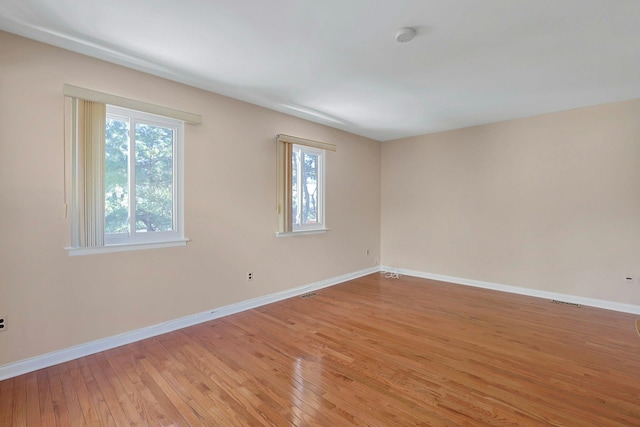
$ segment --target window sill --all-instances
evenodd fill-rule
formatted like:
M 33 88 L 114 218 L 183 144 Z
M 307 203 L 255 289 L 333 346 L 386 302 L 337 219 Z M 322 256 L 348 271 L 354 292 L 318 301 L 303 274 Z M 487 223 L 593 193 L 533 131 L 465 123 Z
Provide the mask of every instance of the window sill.
M 330 230 L 327 228 L 323 228 L 321 229 L 301 230 L 297 231 L 287 232 L 276 232 L 276 237 L 280 238 L 281 237 L 290 237 L 302 235 L 323 234 Z
M 108 245 L 101 247 L 83 248 L 85 247 L 67 247 L 66 249 L 70 256 L 77 256 L 86 255 L 115 252 L 132 251 L 150 249 L 164 248 L 171 247 L 185 246 L 190 239 L 180 239 L 180 240 L 157 242 L 140 243 L 130 244 L 118 244 Z

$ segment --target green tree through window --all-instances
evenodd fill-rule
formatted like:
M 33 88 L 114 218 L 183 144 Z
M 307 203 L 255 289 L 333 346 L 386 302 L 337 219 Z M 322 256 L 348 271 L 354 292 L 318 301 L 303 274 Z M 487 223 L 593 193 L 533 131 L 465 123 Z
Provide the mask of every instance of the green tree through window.
M 299 228 L 313 227 L 322 223 L 320 202 L 321 186 L 321 179 L 320 179 L 322 152 L 311 148 L 294 145 L 292 153 L 292 220 L 294 229 Z
M 175 231 L 175 178 L 174 161 L 176 129 L 142 118 L 113 107 L 109 107 L 107 116 L 105 131 L 105 235 L 129 235 L 137 233 L 154 233 Z
M 107 117 L 105 132 L 106 137 L 105 146 L 105 233 L 128 233 L 129 213 L 128 164 L 129 160 L 129 120 L 124 118 Z
M 135 149 L 136 165 L 136 204 L 135 221 L 136 231 L 141 232 L 169 231 L 173 229 L 173 130 L 163 127 L 137 123 L 136 128 L 136 145 Z

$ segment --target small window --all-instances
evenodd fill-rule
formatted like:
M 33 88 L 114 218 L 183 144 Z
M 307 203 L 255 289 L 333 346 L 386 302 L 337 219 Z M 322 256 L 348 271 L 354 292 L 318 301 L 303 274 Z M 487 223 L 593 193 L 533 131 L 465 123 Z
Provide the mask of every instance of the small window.
M 185 120 L 193 124 L 201 124 L 201 117 L 193 114 L 76 87 L 65 84 L 64 91 L 69 100 L 67 112 L 71 149 L 71 245 L 68 249 L 71 255 L 185 245 L 187 240 L 184 236 L 183 189 L 183 148 Z M 135 108 L 144 108 L 148 113 Z M 111 101 L 120 105 L 111 105 Z
M 279 229 L 277 235 L 281 236 L 326 231 L 324 187 L 325 177 L 326 151 L 335 151 L 335 145 L 284 135 L 278 135 L 278 203 Z

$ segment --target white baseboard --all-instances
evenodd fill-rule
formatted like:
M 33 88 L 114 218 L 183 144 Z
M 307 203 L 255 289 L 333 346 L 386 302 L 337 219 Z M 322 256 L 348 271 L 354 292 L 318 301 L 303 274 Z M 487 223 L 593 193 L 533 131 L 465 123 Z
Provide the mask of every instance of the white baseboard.
M 640 314 L 640 306 L 537 290 L 430 273 L 383 266 L 366 269 L 276 293 L 248 300 L 166 322 L 83 344 L 0 366 L 0 381 L 82 357 L 201 323 L 269 304 L 341 283 L 379 271 L 393 272 L 399 274 L 500 291 L 553 300 L 557 300 L 616 311 L 634 314 Z
M 378 266 L 358 271 L 276 293 L 244 301 L 226 306 L 147 327 L 49 353 L 0 366 L 0 381 L 79 358 L 162 334 L 244 311 L 331 286 L 373 273 L 381 270 Z
M 386 266 L 381 266 L 379 270 L 383 271 L 397 273 L 403 275 L 418 277 L 469 286 L 501 291 L 546 299 L 555 300 L 579 304 L 587 306 L 627 313 L 636 314 L 640 314 L 640 306 L 603 300 L 582 297 L 552 292 L 512 286 L 456 277 L 417 271 Z

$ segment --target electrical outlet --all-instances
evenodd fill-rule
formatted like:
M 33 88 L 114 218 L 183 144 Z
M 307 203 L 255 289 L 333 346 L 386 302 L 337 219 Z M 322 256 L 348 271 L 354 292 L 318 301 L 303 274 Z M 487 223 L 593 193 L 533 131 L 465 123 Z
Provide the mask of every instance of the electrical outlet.
M 370 250 L 368 249 L 366 249 L 365 254 L 368 255 L 370 254 Z
M 7 330 L 8 325 L 7 322 L 7 317 L 6 315 L 2 315 L 1 317 L 0 315 L 0 332 Z
M 247 275 L 247 281 L 252 281 L 253 279 L 253 274 L 252 272 L 248 272 Z

